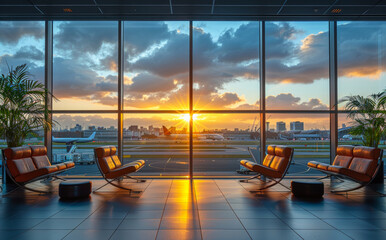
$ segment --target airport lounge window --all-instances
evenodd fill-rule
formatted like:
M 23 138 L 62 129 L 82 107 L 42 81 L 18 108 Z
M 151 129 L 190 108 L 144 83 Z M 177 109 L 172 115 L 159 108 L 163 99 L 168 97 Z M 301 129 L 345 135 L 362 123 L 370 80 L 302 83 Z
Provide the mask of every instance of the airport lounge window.
M 370 23 L 361 21 L 353 22 L 337 22 L 337 29 L 338 71 L 338 98 L 342 99 L 347 96 L 358 95 L 365 97 L 380 92 L 386 88 L 386 21 L 375 21 Z M 355 125 L 355 121 L 348 117 L 347 113 L 343 112 L 339 114 L 339 124 L 338 138 L 339 144 L 346 145 L 350 144 L 357 145 L 362 145 L 362 137 L 351 134 L 351 128 Z M 379 148 L 386 149 L 386 145 L 385 141 L 381 141 Z M 344 110 L 345 103 L 343 102 L 339 104 L 339 111 Z M 383 152 L 386 156 L 386 151 Z
M 45 28 L 44 21 L 0 21 L 0 74 L 8 75 L 9 69 L 13 69 L 23 64 L 27 64 L 28 70 L 31 75 L 31 79 L 44 83 L 44 70 L 45 62 L 44 64 L 45 42 Z M 43 144 L 44 140 L 44 130 L 37 131 L 37 136 L 26 139 L 26 144 Z M 6 146 L 5 140 L 0 138 L 2 147 Z

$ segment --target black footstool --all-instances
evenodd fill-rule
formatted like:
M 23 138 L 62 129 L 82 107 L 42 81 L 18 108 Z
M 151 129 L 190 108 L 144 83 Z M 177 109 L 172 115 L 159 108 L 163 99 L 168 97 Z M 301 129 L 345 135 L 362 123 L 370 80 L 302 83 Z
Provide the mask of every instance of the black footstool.
M 66 199 L 73 198 L 84 198 L 89 197 L 90 194 L 92 189 L 92 185 L 91 181 L 64 181 L 59 184 L 59 196 L 62 198 L 68 198 Z
M 291 189 L 294 196 L 301 198 L 320 198 L 323 196 L 324 192 L 324 186 L 323 182 L 313 181 L 305 182 L 307 181 L 291 181 Z

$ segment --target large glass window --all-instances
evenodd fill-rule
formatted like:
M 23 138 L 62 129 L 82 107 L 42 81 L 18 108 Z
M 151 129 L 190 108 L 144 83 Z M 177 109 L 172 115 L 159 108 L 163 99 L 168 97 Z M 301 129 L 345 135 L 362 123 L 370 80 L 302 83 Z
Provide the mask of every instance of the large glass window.
M 189 81 L 189 22 L 165 22 L 149 21 L 143 22 L 133 21 L 125 22 L 124 34 L 125 38 L 124 46 L 125 52 L 125 69 L 124 86 L 125 93 L 124 100 L 124 109 L 128 110 L 139 109 L 157 109 L 161 110 L 174 109 L 174 110 L 189 109 L 188 97 Z
M 188 133 L 189 114 L 125 114 L 124 118 L 123 141 L 124 139 L 123 153 L 124 161 L 129 162 L 140 159 L 146 160 L 146 164 L 137 175 L 168 176 L 180 176 L 184 177 L 188 176 L 189 170 L 189 131 Z
M 193 115 L 194 122 L 193 143 L 193 166 L 195 176 L 211 176 L 215 175 L 220 176 L 233 176 L 237 175 L 237 170 L 243 170 L 240 166 L 240 160 L 244 159 L 253 161 L 252 153 L 257 161 L 259 157 L 260 131 L 260 123 L 259 114 L 242 114 L 232 113 L 230 114 L 197 114 Z
M 294 156 L 288 173 L 294 175 L 313 174 L 320 175 L 320 172 L 312 170 L 308 171 L 307 163 L 310 161 L 316 161 L 330 164 L 330 141 L 329 118 L 329 114 L 301 114 L 292 113 L 288 114 L 267 114 L 266 133 L 267 134 L 266 141 L 266 145 L 285 145 L 294 148 Z
M 52 142 L 53 154 L 52 163 L 59 163 L 65 161 L 73 161 L 77 164 L 76 168 L 66 172 L 66 174 L 73 175 L 95 176 L 100 175 L 100 173 L 94 160 L 94 148 L 101 146 L 112 145 L 117 146 L 117 138 L 118 134 L 117 127 L 117 114 L 54 114 L 52 119 L 56 122 L 52 132 L 53 137 Z
M 118 102 L 117 97 L 118 82 L 117 81 L 117 65 L 118 23 L 115 21 L 104 22 L 98 21 L 87 22 L 85 21 L 55 21 L 53 27 L 54 37 L 53 35 L 54 47 L 53 52 L 54 56 L 53 61 L 53 93 L 60 100 L 52 102 L 54 110 L 116 110 Z
M 193 86 L 194 110 L 216 110 L 220 109 L 249 110 L 258 109 L 259 93 L 259 24 L 257 21 L 249 22 L 228 22 L 198 21 L 193 23 Z
M 328 22 L 266 22 L 266 102 L 266 109 L 279 110 L 328 110 L 329 96 L 329 55 Z
M 9 69 L 13 69 L 23 64 L 27 64 L 31 79 L 44 83 L 44 74 L 45 44 L 44 40 L 45 36 L 45 27 L 43 21 L 0 21 L 0 75 L 8 75 Z M 44 133 L 42 129 L 41 131 L 37 131 L 38 137 L 32 136 L 28 137 L 25 142 L 28 144 L 43 144 Z M 7 146 L 5 140 L 0 135 L 0 145 L 3 147 Z
M 368 22 L 357 21 L 353 22 L 338 22 L 337 31 L 338 71 L 338 98 L 341 99 L 346 96 L 359 95 L 366 97 L 369 95 L 380 92 L 386 88 L 386 22 Z M 339 106 L 341 109 L 345 106 L 343 102 Z

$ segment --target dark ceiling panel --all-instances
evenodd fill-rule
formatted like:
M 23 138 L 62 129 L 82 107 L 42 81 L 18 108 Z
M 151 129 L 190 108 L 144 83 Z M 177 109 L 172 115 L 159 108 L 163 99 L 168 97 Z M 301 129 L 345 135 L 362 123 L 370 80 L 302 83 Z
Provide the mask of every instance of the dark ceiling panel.
M 386 6 L 377 6 L 377 7 L 369 9 L 369 11 L 365 14 L 368 15 L 379 15 L 386 16 Z
M 353 6 L 358 5 L 374 5 L 378 2 L 380 1 L 378 0 L 340 0 L 335 4 L 338 5 L 355 5 Z
M 370 8 L 371 7 L 358 6 L 352 7 L 354 6 L 340 6 L 336 5 L 338 6 L 334 6 L 325 14 L 328 15 L 338 15 L 336 16 L 343 15 L 360 15 Z M 333 13 L 334 11 L 334 9 L 338 9 L 342 10 L 338 13 Z
M 198 15 L 202 14 L 201 15 L 205 14 L 206 15 L 210 15 L 212 10 L 212 6 L 177 6 L 173 6 L 173 14 L 186 14 L 190 15 L 191 14 Z
M 284 1 L 285 0 L 258 0 L 260 1 L 252 0 L 216 0 L 215 3 L 215 5 L 254 5 L 282 5 Z
M 336 1 L 334 0 L 287 0 L 285 6 L 290 5 L 306 5 L 310 6 L 319 5 L 330 5 L 334 3 Z
M 100 12 L 98 8 L 94 6 L 39 6 L 39 9 L 43 11 L 46 15 L 58 15 L 62 16 L 83 15 L 81 14 L 90 15 L 100 15 Z M 69 9 L 71 10 L 66 10 Z
M 34 16 L 38 15 L 42 15 L 35 7 L 31 6 L 22 6 L 18 7 L 10 6 L 3 6 L 1 7 L 0 8 L 0 15 L 10 16 L 15 15 L 13 16 L 28 15 Z
M 61 5 L 66 6 L 71 5 L 95 5 L 94 1 L 92 0 L 34 0 L 32 1 L 36 4 L 34 5 Z
M 214 14 L 229 15 L 276 15 L 276 14 L 280 8 L 280 6 L 274 7 L 267 7 L 261 6 L 263 7 L 239 6 L 216 6 L 214 9 Z
M 213 4 L 213 0 L 171 0 L 173 6 L 174 5 L 192 5 L 190 6 L 195 5 L 211 5 Z
M 330 7 L 328 6 L 286 6 L 281 10 L 280 15 L 321 15 Z
M 134 15 L 138 14 L 143 15 L 156 15 L 154 14 L 161 15 L 159 14 L 167 15 L 171 13 L 170 10 L 170 6 L 154 6 L 156 7 L 148 6 L 120 6 L 116 7 L 106 6 L 102 6 L 100 7 L 104 14 L 115 15 Z
M 0 5 L 33 5 L 27 0 L 1 0 L 0 3 Z
M 378 5 L 386 5 L 386 0 L 382 0 L 379 4 L 378 2 Z
M 104 5 L 170 5 L 169 2 L 169 0 L 96 0 L 97 4 Z

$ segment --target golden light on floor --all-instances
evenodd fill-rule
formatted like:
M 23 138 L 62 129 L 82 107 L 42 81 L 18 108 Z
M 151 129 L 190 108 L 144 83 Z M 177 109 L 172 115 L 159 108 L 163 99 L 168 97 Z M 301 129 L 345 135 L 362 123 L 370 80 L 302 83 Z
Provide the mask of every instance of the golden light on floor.
M 174 180 L 169 195 L 167 210 L 168 208 L 171 212 L 168 218 L 171 218 L 170 223 L 174 224 L 176 229 L 188 229 L 192 227 L 192 224 L 195 224 L 198 220 L 198 214 L 196 214 L 197 209 L 195 203 L 194 189 L 192 180 Z M 189 232 L 185 232 L 186 236 L 178 236 L 182 239 L 189 238 Z

